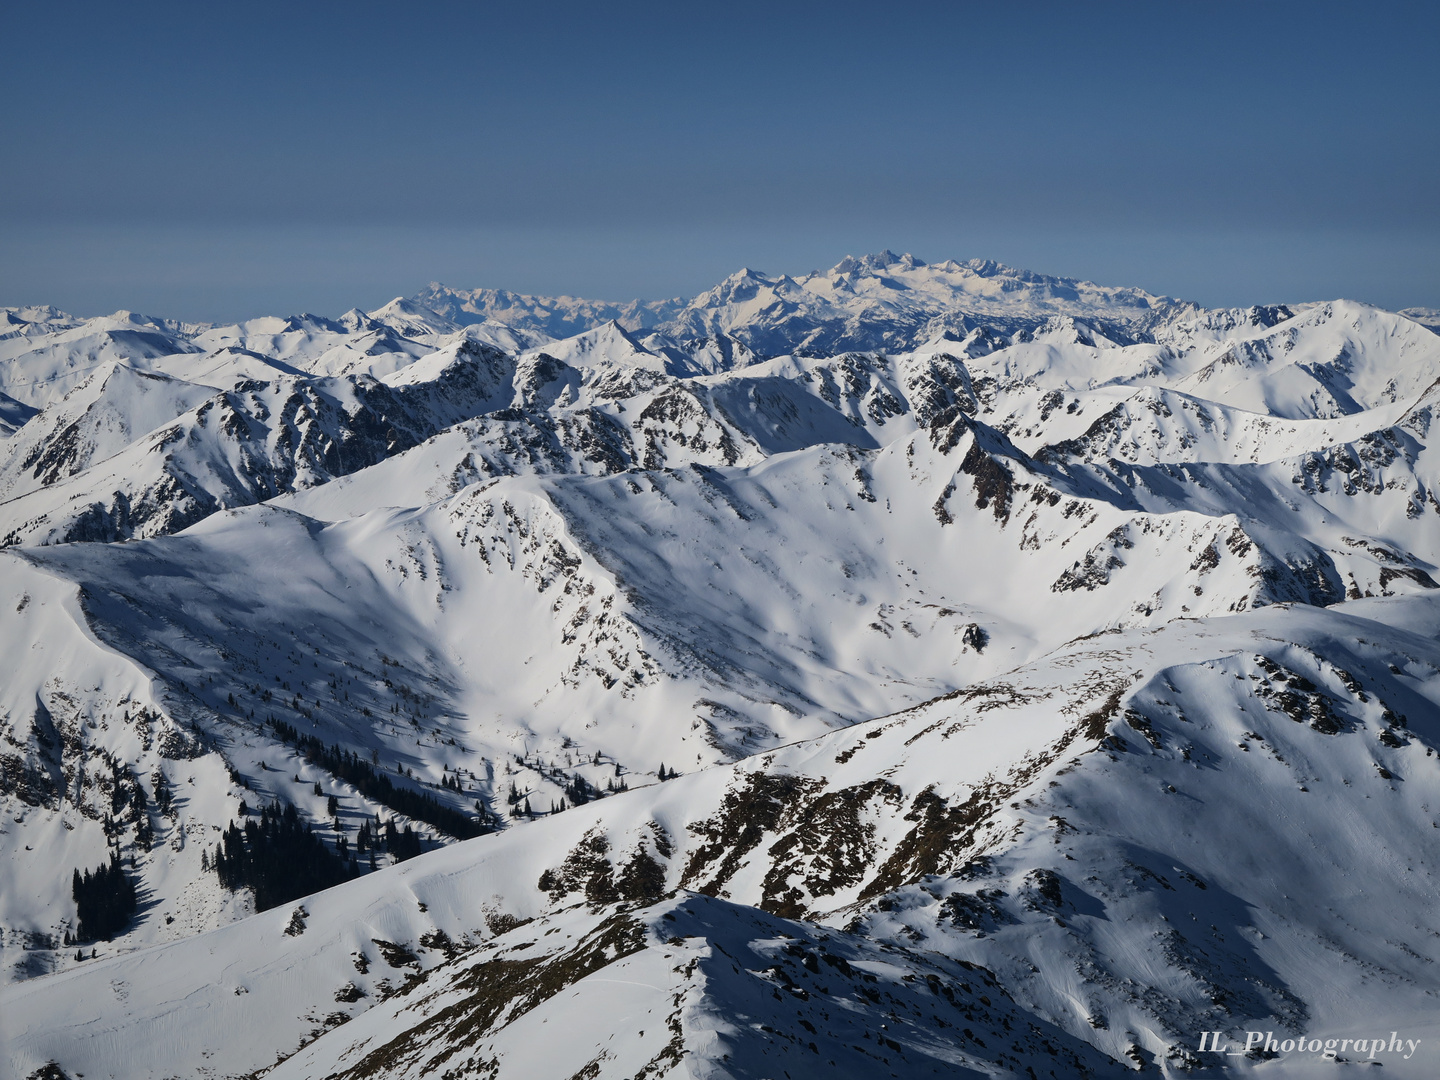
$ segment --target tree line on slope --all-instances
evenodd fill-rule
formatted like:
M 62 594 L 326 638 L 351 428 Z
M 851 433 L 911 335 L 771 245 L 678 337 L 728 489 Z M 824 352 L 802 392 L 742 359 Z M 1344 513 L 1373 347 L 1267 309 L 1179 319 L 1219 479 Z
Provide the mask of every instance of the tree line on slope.
M 263 807 L 257 819 L 248 817 L 242 830 L 233 820 L 216 846 L 213 859 L 207 858 L 203 865 L 215 871 L 222 886 L 234 892 L 247 887 L 253 891 L 257 912 L 327 888 L 359 876 L 361 868 L 353 857 L 348 861 L 331 851 L 301 819 L 294 805 Z
M 308 762 L 349 783 L 365 796 L 415 820 L 423 821 L 448 834 L 461 839 L 467 839 L 494 831 L 496 827 L 482 809 L 479 820 L 445 805 L 432 796 L 396 785 L 372 763 L 337 745 L 326 746 L 318 737 L 300 734 L 293 725 L 272 718 L 269 722 L 278 739 L 294 744 Z

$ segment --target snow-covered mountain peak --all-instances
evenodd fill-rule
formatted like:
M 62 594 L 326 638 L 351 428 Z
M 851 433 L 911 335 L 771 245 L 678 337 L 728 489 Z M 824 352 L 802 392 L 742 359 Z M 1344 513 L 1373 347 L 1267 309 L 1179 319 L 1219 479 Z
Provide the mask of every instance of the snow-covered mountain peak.
M 748 268 L 743 268 L 727 277 L 713 288 L 692 302 L 692 306 L 711 304 L 735 304 L 754 300 L 764 290 L 773 296 L 776 291 L 784 292 L 784 283 L 772 281 L 763 275 Z
M 572 367 L 584 369 L 612 366 L 623 368 L 641 368 L 659 373 L 666 372 L 666 358 L 648 350 L 623 329 L 616 320 L 609 320 L 599 326 L 569 338 L 551 342 L 530 351 L 544 353 Z
M 827 272 L 818 272 L 801 279 L 814 289 L 823 281 L 872 279 L 894 292 L 913 292 L 932 301 L 947 297 L 952 304 L 981 303 L 997 314 L 1027 310 L 1034 315 L 1048 317 L 1052 314 L 1096 316 L 1120 321 L 1176 302 L 1134 289 L 1111 289 L 1080 280 L 1047 276 L 1012 268 L 988 259 L 927 264 L 907 253 L 901 257 L 887 251 L 873 255 L 849 257 Z M 974 311 L 984 315 L 984 307 Z
M 467 324 L 457 333 L 465 339 L 492 346 L 511 353 L 518 353 L 549 343 L 553 338 L 540 331 L 518 329 L 507 324 L 491 320 Z
M 19 327 L 31 324 L 36 324 L 54 326 L 58 324 L 73 324 L 81 320 L 51 305 L 30 305 L 17 307 L 0 307 L 0 315 L 3 315 L 4 325 L 11 327 Z
M 357 307 L 353 307 L 337 318 L 336 322 L 346 330 L 353 333 L 364 332 L 373 329 L 374 322 L 367 313 Z
M 402 297 L 396 297 L 385 305 L 367 313 L 367 317 L 374 322 L 381 323 L 407 336 L 443 335 L 453 333 L 461 328 L 459 324 L 450 320 L 428 307 L 416 301 Z
M 1339 299 L 1295 308 L 1250 309 L 1259 314 L 1240 322 L 1226 335 L 1190 351 L 1186 362 L 1192 373 L 1175 383 L 1177 389 L 1251 411 L 1294 418 L 1341 416 L 1415 397 L 1440 374 L 1440 340 L 1411 320 L 1362 303 Z
M 834 276 L 848 275 L 868 271 L 879 271 L 895 267 L 910 270 L 926 265 L 909 253 L 899 256 L 887 249 L 880 252 L 859 256 L 847 255 L 830 269 L 829 275 Z

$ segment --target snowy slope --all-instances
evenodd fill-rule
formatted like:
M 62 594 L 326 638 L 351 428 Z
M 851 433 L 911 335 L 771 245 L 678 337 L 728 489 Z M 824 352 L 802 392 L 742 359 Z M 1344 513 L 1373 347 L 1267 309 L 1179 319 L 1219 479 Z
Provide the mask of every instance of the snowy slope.
M 59 401 L 51 404 L 25 426 L 22 434 L 6 445 L 4 465 L 0 467 L 0 499 L 7 500 L 67 478 L 117 454 L 144 435 L 193 408 L 215 392 L 212 388 L 141 370 L 110 361 Z
M 1205 362 L 1173 385 L 1178 389 L 1240 408 L 1292 418 L 1339 416 L 1415 397 L 1440 375 L 1436 336 L 1407 319 L 1365 305 L 1340 301 L 1317 305 L 1275 325 L 1233 337 L 1197 351 L 1191 363 Z
M 1199 1030 L 1357 1038 L 1404 1027 L 1425 1049 L 1382 1062 L 1399 1076 L 1435 1073 L 1433 866 L 1440 690 L 1440 462 L 1430 444 L 1440 403 L 1440 339 L 1417 320 L 1347 301 L 1225 311 L 978 262 L 932 264 L 883 252 L 798 278 L 741 272 L 696 299 L 622 305 L 435 287 L 375 310 L 204 327 L 126 313 L 86 320 L 49 309 L 4 309 L 0 333 L 0 845 L 0 1039 L 20 1075 L 244 1076 L 284 1059 L 274 1076 L 463 1076 L 1112 1075 L 1153 1063 L 1166 1073 L 1308 1075 L 1312 1058 L 1207 1057 Z M 391 846 L 354 863 L 355 881 L 257 914 L 251 889 L 226 890 L 208 862 L 223 829 L 268 804 L 292 806 L 340 864 L 385 820 L 418 834 L 419 859 Z M 116 851 L 141 903 L 114 940 L 78 941 L 70 872 L 102 865 Z
M 369 378 L 339 380 L 285 375 L 268 382 L 244 381 L 224 392 L 124 368 L 104 371 L 104 379 L 83 384 L 9 440 L 0 482 L 10 498 L 0 505 L 0 527 L 5 544 L 41 544 L 88 540 L 110 541 L 173 532 L 228 506 L 250 505 L 289 490 L 311 486 L 371 464 L 432 434 L 440 424 L 432 407 L 410 408 L 403 394 Z M 464 403 L 467 387 L 450 380 L 443 385 Z M 145 426 L 168 412 L 172 414 L 151 431 Z M 145 395 L 136 391 L 147 385 L 161 388 Z
M 575 336 L 543 346 L 543 353 L 574 368 L 583 369 L 601 365 L 624 368 L 634 367 L 662 373 L 665 369 L 664 358 L 645 349 L 612 320 Z
M 190 343 L 175 327 L 123 311 L 113 316 L 76 323 L 59 319 L 25 324 L 0 337 L 0 393 L 37 409 L 65 395 L 107 363 L 120 362 L 148 370 L 154 362 L 175 354 L 199 351 L 199 346 Z
M 24 661 L 10 666 L 0 691 L 0 773 L 5 779 L 7 814 L 0 832 L 0 857 L 7 870 L 0 892 L 0 949 L 10 978 L 51 972 L 70 952 L 58 951 L 63 933 L 53 916 L 61 911 L 74 929 L 69 877 L 55 868 L 102 865 L 111 839 L 133 834 L 143 821 L 155 834 L 155 846 L 147 852 L 132 848 L 152 895 L 163 900 L 137 933 L 137 941 L 171 940 L 229 922 L 253 909 L 245 896 L 224 894 L 212 876 L 200 873 L 200 848 L 207 843 L 212 823 L 234 812 L 236 801 L 227 797 L 226 763 L 210 752 L 146 670 L 96 639 L 85 623 L 86 598 L 71 585 L 6 554 L 0 581 L 8 619 L 3 638 L 4 655 Z M 172 811 L 160 813 L 154 797 L 163 779 L 176 792 Z M 130 802 L 140 786 L 150 792 L 149 811 L 138 813 Z
M 1077 636 L 1288 602 L 1426 590 L 1437 553 L 1403 557 L 1395 539 L 1370 540 L 1260 517 L 1267 508 L 1232 483 L 1230 500 L 1202 511 L 1142 510 L 1131 491 L 1041 472 L 995 433 L 952 412 L 949 420 L 874 452 L 836 446 L 777 455 L 749 468 L 700 467 L 603 477 L 501 478 L 419 509 L 364 511 L 370 470 L 287 501 L 310 517 L 277 507 L 213 517 L 180 537 L 129 546 L 48 548 L 26 558 L 76 581 L 87 599 L 86 628 L 154 674 L 231 766 L 256 796 L 292 801 L 293 754 L 263 726 L 271 716 L 436 785 L 452 772 L 468 777 L 463 794 L 431 788 L 461 810 L 475 802 L 500 813 L 512 784 L 540 809 L 558 802 L 577 773 L 595 788 L 677 767 L 688 771 L 899 708 L 1005 670 Z M 379 493 L 406 490 L 404 467 L 424 446 L 376 467 Z
M 639 791 L 450 849 L 197 939 L 88 966 L 4 997 L 12 1041 L 32 1064 L 51 1058 L 88 1075 L 106 1075 L 106 1055 L 124 1055 L 134 1076 L 264 1064 L 398 988 L 409 968 L 428 971 L 424 982 L 305 1049 L 293 1075 L 314 1075 L 366 1061 L 355 1075 L 406 1075 L 423 1060 L 473 1052 L 475 1035 L 517 1075 L 548 1048 L 523 1025 L 601 1013 L 594 1030 L 624 1036 L 620 1045 L 583 1032 L 547 1051 L 600 1060 L 600 1075 L 621 1075 L 646 1027 L 681 1053 L 754 1055 L 732 1009 L 771 1028 L 770 1053 L 805 1053 L 804 1009 L 843 1009 L 871 1035 L 836 1049 L 857 1072 L 894 1044 L 891 1068 L 928 1076 L 937 1056 L 931 1043 L 1021 1072 L 1040 1047 L 1028 1036 L 1011 1063 L 989 1057 L 1030 1026 L 1062 1057 L 1088 1042 L 1118 1061 L 1199 1062 L 1189 1035 L 1196 1030 L 1366 1033 L 1378 1025 L 1434 1028 L 1433 811 L 1440 771 L 1436 756 L 1440 607 L 1425 601 L 1366 601 L 1333 613 L 1302 606 L 1077 641 L 1025 667 L 913 711 Z M 961 1001 L 978 1041 L 934 1025 L 944 986 L 993 980 L 1005 989 L 986 996 L 1022 1021 L 1001 1037 L 993 1014 Z M 815 918 L 849 933 L 780 925 L 698 899 L 616 921 L 608 904 L 649 902 L 678 886 L 786 916 Z M 614 980 L 643 963 L 658 997 L 632 1001 L 580 985 L 603 969 Z M 71 1034 L 95 1021 L 83 982 L 126 987 L 103 1040 Z M 887 1011 L 863 1018 L 866 995 L 831 961 L 798 963 L 824 946 L 881 978 L 870 1000 Z M 180 996 L 215 1017 L 203 1028 L 152 1038 Z M 1360 939 L 1352 929 L 1361 889 L 1394 901 L 1363 915 L 1377 932 Z M 530 967 L 536 946 L 566 962 L 547 979 Z M 1435 1049 L 1398 1074 L 1428 1075 Z M 750 982 L 770 967 L 771 1003 Z M 854 933 L 897 950 L 865 954 Z M 222 1037 L 231 1027 L 265 1035 L 237 1042 Z M 717 1003 L 740 989 L 756 1004 Z M 542 920 L 506 934 L 517 918 Z

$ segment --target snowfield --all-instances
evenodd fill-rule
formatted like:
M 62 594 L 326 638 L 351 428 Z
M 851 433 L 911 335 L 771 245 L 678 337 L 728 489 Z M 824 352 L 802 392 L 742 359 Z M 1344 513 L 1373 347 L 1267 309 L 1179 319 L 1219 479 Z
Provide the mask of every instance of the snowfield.
M 693 300 L 622 304 L 432 287 L 373 311 L 201 327 L 127 313 L 82 320 L 51 309 L 6 309 L 0 340 L 0 859 L 0 1055 L 14 1077 L 636 1077 L 1290 1075 L 1328 1075 L 1318 1052 L 1243 1053 L 1248 1032 L 1368 1044 L 1338 1056 L 1420 1078 L 1439 1068 L 1440 464 L 1428 443 L 1440 404 L 1440 338 L 1422 321 L 1348 301 L 1224 311 L 980 262 L 931 264 L 884 252 L 795 279 L 743 271 Z M 255 887 L 225 887 L 215 863 L 269 807 L 293 807 L 310 861 L 334 888 L 295 891 L 296 854 Z M 86 932 L 71 877 L 112 860 L 135 886 L 136 904 L 112 939 Z M 1417 1047 L 1370 1055 L 1369 1042 L 1394 1031 Z

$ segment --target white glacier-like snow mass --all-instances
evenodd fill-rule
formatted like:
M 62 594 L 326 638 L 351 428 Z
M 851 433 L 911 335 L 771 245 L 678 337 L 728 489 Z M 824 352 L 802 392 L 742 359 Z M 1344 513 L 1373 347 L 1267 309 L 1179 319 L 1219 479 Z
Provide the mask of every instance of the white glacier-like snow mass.
M 621 303 L 431 286 L 374 310 L 199 325 L 125 312 L 83 319 L 49 307 L 0 310 L 0 1076 L 305 1078 L 912 1077 L 1309 1076 L 1382 1063 L 1387 1077 L 1440 1073 L 1440 460 L 1428 445 L 1440 411 L 1440 343 L 1433 310 L 1394 313 L 1346 300 L 1226 310 L 976 261 L 929 264 L 885 251 L 794 278 L 742 270 L 694 299 Z

